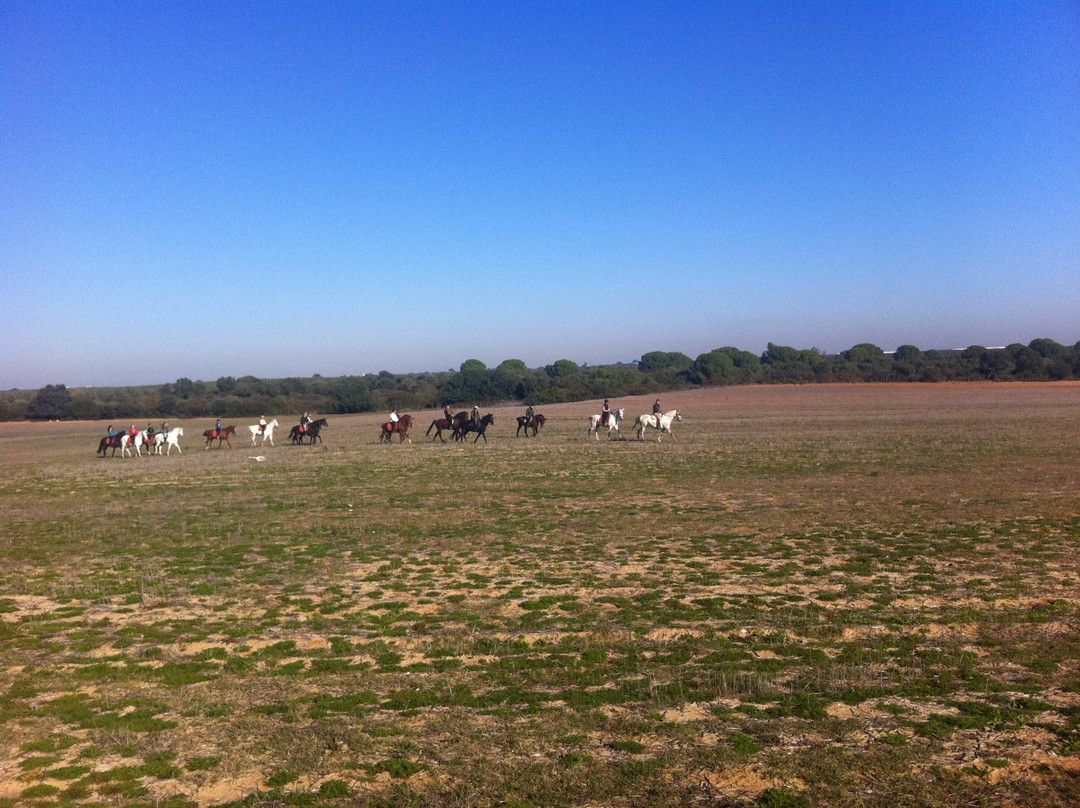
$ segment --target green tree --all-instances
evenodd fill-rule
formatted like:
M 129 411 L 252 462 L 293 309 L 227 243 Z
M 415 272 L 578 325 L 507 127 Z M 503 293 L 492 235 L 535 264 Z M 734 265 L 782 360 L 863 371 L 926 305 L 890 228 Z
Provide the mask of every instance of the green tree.
M 782 346 L 769 342 L 766 351 L 763 353 L 760 361 L 764 364 L 778 364 L 798 362 L 800 352 L 795 348 L 787 346 Z
M 903 362 L 916 363 L 922 360 L 923 356 L 921 350 L 915 346 L 906 344 L 898 347 L 894 353 L 893 358 L 894 362 Z
M 330 395 L 334 412 L 345 413 L 354 413 L 372 411 L 375 405 L 372 396 L 364 377 L 349 376 L 335 380 L 331 387 Z
M 553 378 L 567 378 L 580 375 L 581 369 L 579 365 L 571 360 L 565 359 L 559 359 L 551 365 L 546 366 L 546 370 L 549 376 Z
M 875 362 L 886 357 L 884 351 L 876 345 L 869 343 L 860 343 L 841 353 L 846 360 L 857 363 L 864 362 Z
M 990 380 L 1002 380 L 1010 374 L 1012 369 L 1012 360 L 1004 350 L 998 349 L 984 349 L 979 357 L 979 371 L 982 376 Z
M 493 387 L 491 383 L 491 374 L 484 363 L 475 359 L 470 359 L 462 363 L 460 370 L 449 377 L 444 387 L 444 400 L 448 402 L 470 402 L 475 406 L 493 399 Z
M 729 353 L 720 349 L 716 349 L 700 355 L 695 359 L 691 369 L 691 380 L 698 384 L 719 384 L 732 381 L 736 376 L 737 371 L 733 359 Z
M 638 363 L 638 370 L 646 374 L 664 371 L 670 371 L 678 373 L 688 370 L 694 362 L 686 354 L 679 352 L 652 351 L 642 355 Z
M 1046 378 L 1046 362 L 1042 355 L 1028 346 L 1017 343 L 1007 347 L 1005 351 L 1011 358 L 1013 366 L 1013 376 L 1018 379 L 1032 381 Z
M 1067 357 L 1070 349 L 1066 346 L 1059 343 L 1053 340 L 1044 338 L 1040 338 L 1031 341 L 1028 346 L 1030 348 L 1046 359 L 1058 359 Z
M 263 382 L 255 376 L 245 375 L 236 380 L 233 391 L 235 395 L 242 397 L 247 397 L 257 395 L 264 395 L 266 391 Z
M 487 367 L 481 360 L 475 359 L 468 359 L 463 362 L 460 367 L 460 373 L 475 372 L 487 372 Z
M 47 385 L 39 390 L 26 406 L 26 417 L 30 420 L 55 420 L 68 419 L 72 417 L 72 400 L 70 391 L 62 384 L 57 385 Z
M 906 381 L 923 380 L 924 364 L 922 351 L 913 345 L 900 345 L 893 354 L 893 376 L 898 379 Z

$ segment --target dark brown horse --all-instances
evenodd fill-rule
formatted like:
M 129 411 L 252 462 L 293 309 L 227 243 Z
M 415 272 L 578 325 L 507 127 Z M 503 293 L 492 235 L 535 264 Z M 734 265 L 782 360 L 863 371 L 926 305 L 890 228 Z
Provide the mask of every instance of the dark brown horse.
M 425 434 L 430 436 L 432 429 L 436 429 L 436 433 L 432 440 L 438 439 L 445 443 L 445 440 L 442 436 L 442 431 L 447 430 L 455 432 L 469 421 L 469 415 L 465 410 L 453 416 L 452 420 L 442 418 L 434 420 L 429 427 Z
M 293 445 L 303 445 L 305 438 L 309 439 L 309 445 L 314 445 L 317 439 L 321 443 L 322 441 L 320 433 L 322 428 L 326 427 L 329 424 L 325 418 L 321 418 L 305 425 L 302 429 L 299 425 L 293 426 L 290 432 L 290 439 Z
M 528 437 L 530 427 L 533 431 L 533 436 L 537 436 L 539 428 L 543 426 L 546 422 L 546 417 L 542 414 L 536 414 L 530 419 L 526 416 L 521 416 L 517 417 L 518 428 L 516 435 L 520 436 L 521 430 L 525 429 L 525 436 Z
M 384 442 L 388 443 L 392 442 L 392 438 L 395 433 L 399 435 L 399 443 L 404 443 L 407 439 L 411 444 L 411 440 L 408 436 L 408 431 L 411 427 L 412 423 L 412 415 L 405 414 L 400 416 L 396 423 L 388 421 L 382 424 L 382 431 L 380 437 L 380 443 Z
M 122 440 L 122 435 L 118 434 L 111 437 L 107 435 L 101 439 L 97 453 L 106 458 L 108 449 L 112 448 L 112 456 L 114 456 L 117 449 L 121 448 Z
M 223 441 L 231 447 L 231 443 L 229 437 L 236 433 L 236 427 L 232 425 L 222 428 L 217 435 L 216 430 L 212 429 L 204 431 L 203 435 L 206 440 L 205 450 L 211 448 L 214 440 L 218 440 L 218 446 L 219 450 Z
M 463 427 L 459 428 L 455 427 L 453 435 L 454 439 L 464 441 L 469 432 L 477 432 L 474 443 L 482 436 L 487 443 L 486 430 L 489 426 L 494 425 L 494 417 L 492 413 L 488 413 L 482 417 L 478 422 L 471 419 L 467 420 Z

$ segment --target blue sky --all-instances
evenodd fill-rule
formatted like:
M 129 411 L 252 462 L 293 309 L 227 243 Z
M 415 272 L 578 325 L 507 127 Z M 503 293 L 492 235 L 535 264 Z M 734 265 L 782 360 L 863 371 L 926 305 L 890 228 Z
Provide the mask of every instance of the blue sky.
M 728 344 L 757 353 L 772 343 L 836 352 L 861 342 L 941 348 L 1080 339 L 1080 12 L 1074 0 L 1055 2 L 476 2 L 6 2 L 0 18 L 0 389 L 152 383 L 246 375 L 270 377 L 448 370 L 473 357 L 492 367 L 511 357 L 535 368 L 565 358 L 587 365 L 633 360 L 654 349 L 696 355 Z

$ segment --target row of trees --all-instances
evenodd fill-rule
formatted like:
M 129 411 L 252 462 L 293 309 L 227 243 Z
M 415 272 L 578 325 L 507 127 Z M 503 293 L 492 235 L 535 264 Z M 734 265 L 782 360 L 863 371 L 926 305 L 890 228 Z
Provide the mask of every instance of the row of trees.
M 344 413 L 431 408 L 449 404 L 461 407 L 510 402 L 541 404 L 641 394 L 698 386 L 830 382 L 1038 381 L 1080 379 L 1080 343 L 1068 347 L 1049 339 L 1037 339 L 1026 345 L 1016 344 L 1001 348 L 972 347 L 957 351 L 923 350 L 907 344 L 890 353 L 871 343 L 859 344 L 837 355 L 826 355 L 816 349 L 799 349 L 770 343 L 761 355 L 730 347 L 718 348 L 692 359 L 683 353 L 656 351 L 644 354 L 637 363 L 588 367 L 564 358 L 542 368 L 528 368 L 522 360 L 509 359 L 492 369 L 477 359 L 466 360 L 456 372 L 410 374 L 381 373 L 331 378 L 313 377 L 264 380 L 252 376 L 219 378 L 213 383 L 182 378 L 159 386 L 69 389 L 63 384 L 49 385 L 35 392 L 16 390 L 0 393 L 0 420 L 131 420 L 148 418 L 255 417 L 261 414 Z

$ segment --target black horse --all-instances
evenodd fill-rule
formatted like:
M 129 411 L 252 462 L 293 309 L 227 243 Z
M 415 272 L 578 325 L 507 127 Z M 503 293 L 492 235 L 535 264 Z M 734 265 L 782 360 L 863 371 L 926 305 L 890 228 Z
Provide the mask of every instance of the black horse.
M 309 445 L 314 445 L 317 439 L 321 444 L 322 440 L 320 434 L 321 429 L 327 426 L 327 419 L 321 418 L 306 425 L 306 428 L 302 432 L 299 425 L 293 426 L 290 432 L 290 440 L 293 445 L 303 445 L 305 438 L 309 439 Z
M 488 413 L 482 417 L 479 421 L 469 420 L 461 427 L 455 427 L 453 435 L 454 439 L 463 441 L 470 432 L 478 433 L 474 439 L 474 444 L 482 436 L 487 443 L 486 433 L 486 429 L 490 426 L 494 424 L 494 417 L 492 413 Z
M 525 431 L 525 436 L 528 437 L 530 428 L 533 430 L 533 436 L 537 436 L 539 428 L 543 426 L 546 421 L 546 417 L 542 414 L 536 414 L 530 419 L 526 416 L 521 416 L 517 417 L 518 428 L 516 435 L 519 436 L 523 428 Z

